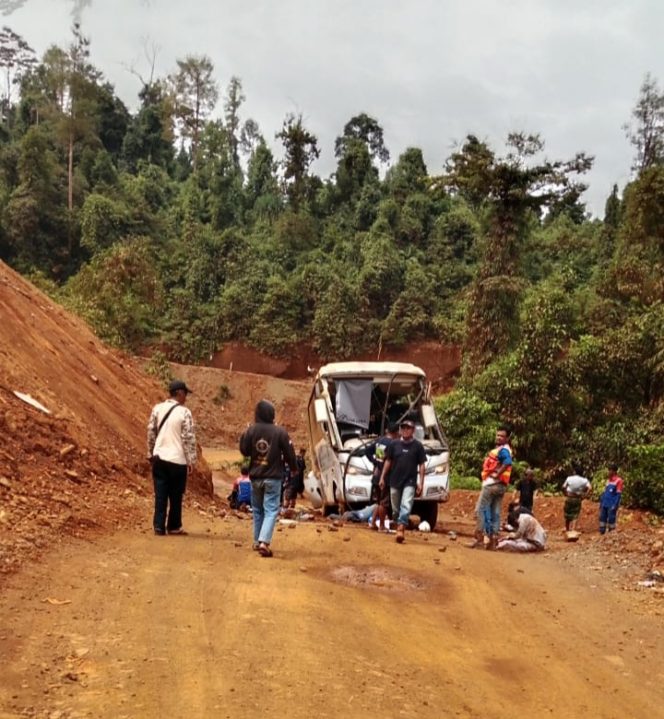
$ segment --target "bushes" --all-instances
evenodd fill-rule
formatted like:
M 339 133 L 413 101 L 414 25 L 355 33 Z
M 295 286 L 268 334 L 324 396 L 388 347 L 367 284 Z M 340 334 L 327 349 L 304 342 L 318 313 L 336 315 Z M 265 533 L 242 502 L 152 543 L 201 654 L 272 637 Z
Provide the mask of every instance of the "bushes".
M 664 516 L 664 444 L 658 445 L 637 445 L 628 448 L 628 478 L 625 483 L 625 503 L 636 508 L 650 509 Z
M 495 428 L 500 423 L 492 405 L 473 392 L 465 389 L 458 389 L 435 400 L 435 408 L 450 445 L 451 460 L 454 467 L 454 473 L 456 477 L 479 476 L 482 461 L 486 453 L 494 444 Z

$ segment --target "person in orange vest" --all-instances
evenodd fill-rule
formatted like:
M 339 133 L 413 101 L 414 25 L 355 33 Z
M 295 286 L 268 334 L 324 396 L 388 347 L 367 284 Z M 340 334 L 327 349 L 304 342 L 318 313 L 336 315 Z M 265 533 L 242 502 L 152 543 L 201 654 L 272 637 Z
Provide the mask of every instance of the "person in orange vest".
M 503 497 L 510 481 L 512 466 L 512 450 L 509 444 L 512 429 L 502 424 L 496 431 L 495 446 L 487 455 L 483 463 L 482 474 L 482 486 L 476 507 L 477 523 L 475 542 L 470 546 L 479 547 L 485 546 L 485 537 L 489 539 L 486 548 L 492 550 L 496 549 L 500 527 L 501 510 Z

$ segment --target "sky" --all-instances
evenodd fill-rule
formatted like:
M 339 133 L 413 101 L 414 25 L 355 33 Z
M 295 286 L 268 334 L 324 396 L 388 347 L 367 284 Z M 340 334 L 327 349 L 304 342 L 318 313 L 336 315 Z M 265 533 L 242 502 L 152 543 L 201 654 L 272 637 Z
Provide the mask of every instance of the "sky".
M 540 132 L 548 160 L 568 159 L 581 150 L 595 157 L 594 169 L 584 179 L 590 186 L 583 198 L 594 215 L 602 217 L 606 198 L 615 182 L 621 189 L 628 182 L 634 153 L 622 127 L 630 118 L 642 82 L 648 71 L 664 89 L 664 3 L 656 0 L 300 0 L 7 0 L 0 0 L 1 21 L 23 36 L 40 55 L 50 44 L 68 44 L 73 11 L 79 10 L 83 31 L 91 40 L 92 59 L 131 110 L 137 109 L 140 82 L 130 68 L 145 76 L 150 72 L 143 48 L 156 47 L 156 77 L 174 72 L 177 57 L 206 54 L 212 59 L 222 94 L 232 75 L 241 78 L 246 99 L 242 117 L 253 117 L 278 157 L 281 151 L 275 136 L 288 113 L 302 114 L 305 126 L 318 137 L 321 155 L 312 170 L 324 178 L 335 170 L 334 141 L 350 118 L 364 112 L 378 119 L 393 163 L 407 147 L 421 147 L 430 174 L 441 173 L 446 159 L 470 132 L 501 153 L 509 131 Z

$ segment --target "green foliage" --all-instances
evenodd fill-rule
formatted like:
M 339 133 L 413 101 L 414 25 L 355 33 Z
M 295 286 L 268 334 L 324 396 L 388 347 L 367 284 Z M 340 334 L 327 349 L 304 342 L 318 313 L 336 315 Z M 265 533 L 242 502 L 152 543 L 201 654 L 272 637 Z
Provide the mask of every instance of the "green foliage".
M 143 364 L 143 368 L 146 373 L 160 380 L 165 387 L 173 378 L 171 367 L 166 354 L 160 350 L 156 350 L 151 355 L 147 361 Z
M 86 199 L 81 211 L 81 246 L 89 250 L 92 255 L 102 250 L 107 249 L 115 243 L 126 233 L 129 224 L 128 212 L 126 206 L 106 196 L 99 194 L 90 194 Z
M 84 266 L 79 273 L 68 282 L 64 290 L 63 297 L 65 304 L 89 322 L 99 336 L 115 345 L 134 350 L 142 346 L 155 334 L 156 315 L 163 306 L 163 288 L 146 240 L 142 238 L 135 238 L 97 254 L 89 264 Z
M 641 508 L 650 509 L 664 516 L 664 475 L 661 470 L 664 465 L 664 444 L 657 445 L 636 445 L 628 448 L 628 472 L 625 484 L 625 497 L 627 505 Z
M 453 461 L 454 471 L 457 476 L 479 477 L 483 460 L 486 453 L 493 445 L 496 427 L 499 421 L 495 406 L 472 390 L 459 388 L 435 400 L 435 408 L 441 424 L 449 442 Z
M 275 137 L 283 144 L 283 160 L 275 161 L 275 150 L 254 120 L 242 118 L 245 98 L 240 78 L 230 78 L 217 117 L 211 116 L 219 93 L 210 60 L 187 55 L 171 77 L 142 79 L 138 110 L 130 113 L 92 63 L 90 43 L 76 26 L 69 46 L 49 48 L 40 62 L 31 61 L 28 45 L 8 31 L 0 38 L 8 71 L 21 71 L 19 94 L 4 101 L 0 154 L 0 255 L 87 319 L 103 338 L 126 348 L 160 347 L 153 364 L 163 367 L 166 358 L 199 362 L 228 340 L 247 342 L 261 351 L 287 355 L 301 343 L 317 351 L 322 360 L 352 359 L 387 347 L 437 339 L 463 346 L 463 372 L 455 391 L 439 403 L 453 449 L 453 469 L 460 482 L 477 473 L 498 421 L 511 421 L 517 432 L 519 459 L 541 467 L 544 480 L 558 482 L 573 458 L 581 459 L 590 473 L 611 459 L 626 464 L 631 447 L 662 446 L 664 431 L 664 172 L 661 160 L 661 92 L 653 78 L 644 83 L 629 133 L 637 151 L 637 176 L 622 192 L 613 187 L 603 221 L 587 219 L 579 177 L 592 163 L 581 153 L 567 161 L 545 159 L 539 136 L 511 132 L 503 155 L 472 135 L 449 156 L 442 177 L 430 177 L 420 148 L 409 146 L 391 166 L 380 122 L 363 112 L 349 119 L 335 143 L 336 171 L 322 180 L 312 170 L 322 148 L 300 115 L 288 115 Z
M 476 476 L 466 476 L 460 475 L 455 472 L 451 472 L 450 477 L 450 490 L 464 490 L 479 491 L 481 488 L 481 480 Z

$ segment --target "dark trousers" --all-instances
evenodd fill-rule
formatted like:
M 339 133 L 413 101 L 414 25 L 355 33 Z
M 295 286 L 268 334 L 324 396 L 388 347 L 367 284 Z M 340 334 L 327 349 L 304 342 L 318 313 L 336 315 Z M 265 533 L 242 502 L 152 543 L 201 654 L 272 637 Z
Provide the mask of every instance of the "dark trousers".
M 162 532 L 166 530 L 171 531 L 180 529 L 182 525 L 182 499 L 186 488 L 187 466 L 156 459 L 153 464 L 152 471 L 154 483 L 155 501 L 153 524 L 155 531 Z

